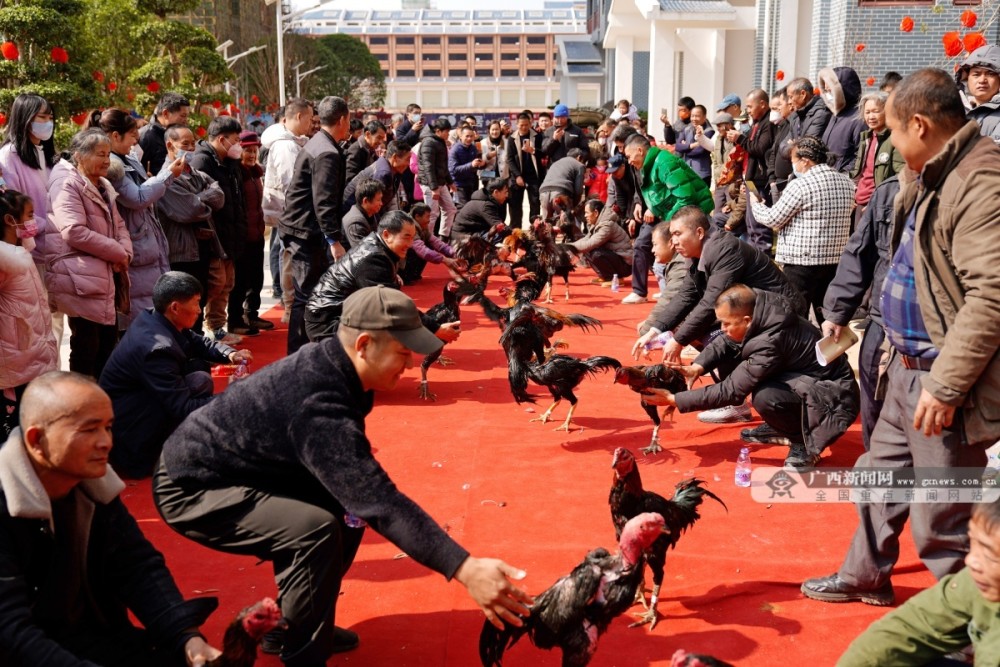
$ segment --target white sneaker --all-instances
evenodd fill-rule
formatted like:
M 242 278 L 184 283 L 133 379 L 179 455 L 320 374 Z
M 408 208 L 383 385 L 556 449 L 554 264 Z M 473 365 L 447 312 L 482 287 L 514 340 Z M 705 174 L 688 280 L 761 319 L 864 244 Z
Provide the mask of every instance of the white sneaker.
M 622 299 L 621 304 L 638 304 L 643 303 L 647 301 L 647 297 L 639 295 L 633 292 Z
M 711 410 L 700 412 L 698 415 L 698 420 L 705 423 L 730 423 L 747 422 L 752 420 L 752 415 L 749 403 L 745 402 L 738 406 L 726 406 Z
M 658 292 L 654 294 L 653 293 L 652 297 L 654 300 L 658 300 L 661 298 L 662 294 L 661 292 Z

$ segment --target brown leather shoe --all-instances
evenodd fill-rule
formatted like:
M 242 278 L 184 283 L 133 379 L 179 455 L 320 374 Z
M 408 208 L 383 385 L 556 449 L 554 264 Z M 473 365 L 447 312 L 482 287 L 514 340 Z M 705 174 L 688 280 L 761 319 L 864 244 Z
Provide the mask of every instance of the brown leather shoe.
M 809 579 L 802 584 L 801 591 L 806 597 L 820 601 L 837 603 L 841 602 L 858 601 L 875 606 L 891 606 L 894 601 L 894 593 L 891 581 L 887 581 L 884 585 L 875 589 L 865 589 L 848 584 L 835 573 L 826 577 Z

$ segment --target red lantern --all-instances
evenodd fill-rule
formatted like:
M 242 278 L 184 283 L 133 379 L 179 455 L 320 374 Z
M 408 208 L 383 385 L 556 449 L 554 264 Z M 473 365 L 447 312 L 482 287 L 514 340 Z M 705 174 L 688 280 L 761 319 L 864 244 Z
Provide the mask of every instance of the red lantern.
M 241 106 L 245 104 L 245 98 L 241 97 L 238 100 L 239 105 L 241 105 Z
M 108 90 L 112 92 L 116 91 L 118 87 L 116 83 L 112 81 L 113 82 L 109 82 L 107 86 Z
M 203 138 L 207 133 L 206 129 L 203 127 L 199 127 L 196 129 L 196 133 L 198 137 Z
M 258 96 L 254 93 L 251 97 L 251 101 L 253 105 L 259 105 L 260 101 Z
M 977 22 L 978 18 L 976 13 L 971 10 L 966 10 L 961 13 L 960 17 L 960 21 L 963 26 L 967 28 L 971 28 L 975 26 Z
M 51 49 L 50 56 L 52 61 L 58 64 L 64 64 L 68 63 L 69 57 L 67 51 L 61 47 L 56 46 Z
M 856 52 L 860 53 L 864 51 L 866 46 L 864 43 L 857 43 L 855 47 Z
M 0 45 L 0 55 L 1 53 L 6 60 L 17 60 L 19 57 L 19 51 L 16 44 L 10 40 Z
M 229 116 L 230 114 L 228 110 L 227 109 L 223 109 L 218 112 L 219 117 L 220 116 Z
M 914 21 L 910 16 L 906 16 L 901 20 L 899 29 L 903 32 L 907 33 L 911 32 L 914 28 Z
M 953 31 L 945 33 L 942 37 L 942 41 L 946 55 L 949 57 L 953 57 L 959 55 L 962 51 L 964 47 L 963 42 L 959 37 L 958 32 Z
M 213 108 L 218 109 L 222 107 L 222 104 L 220 100 L 213 100 L 211 104 Z
M 160 89 L 160 84 L 155 80 L 149 82 L 146 87 L 150 93 L 157 93 Z
M 94 71 L 92 74 L 93 79 L 99 82 L 103 82 L 105 77 L 104 78 L 104 74 L 100 71 Z
M 71 116 L 71 119 L 74 124 L 81 126 L 85 123 L 89 115 L 87 112 L 81 112 Z
M 970 54 L 980 47 L 984 46 L 988 43 L 981 32 L 970 32 L 963 37 L 962 43 L 966 51 L 970 53 Z
M 234 114 L 238 112 L 238 107 L 231 103 L 227 107 L 230 114 Z
M 7 118 L 5 114 L 1 112 L 0 113 L 0 126 L 4 126 L 7 122 Z
M 785 78 L 785 74 L 783 70 L 779 70 L 775 73 L 775 77 L 777 81 L 781 81 Z

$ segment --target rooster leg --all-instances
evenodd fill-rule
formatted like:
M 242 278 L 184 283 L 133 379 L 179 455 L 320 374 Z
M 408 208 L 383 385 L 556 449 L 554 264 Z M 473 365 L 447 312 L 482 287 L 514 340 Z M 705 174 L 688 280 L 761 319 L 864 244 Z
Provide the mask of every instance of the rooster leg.
M 540 421 L 542 424 L 546 423 L 554 410 L 558 406 L 562 399 L 556 399 L 544 413 L 538 417 L 529 421 L 531 422 Z
M 662 447 L 659 445 L 658 438 L 658 432 L 660 425 L 655 423 L 650 444 L 647 447 L 639 449 L 643 454 L 648 455 L 656 454 L 662 451 Z
M 567 433 L 571 431 L 571 421 L 573 413 L 576 407 L 576 404 L 571 404 L 568 414 L 563 424 L 555 429 L 555 431 L 566 431 Z
M 552 284 L 551 280 L 546 283 L 545 303 L 555 303 L 551 296 L 552 288 Z
M 658 613 L 656 608 L 658 600 L 659 586 L 655 585 L 650 599 L 648 611 L 642 614 L 634 614 L 639 620 L 631 624 L 629 627 L 638 627 L 648 623 L 652 632 L 659 619 Z
M 565 279 L 565 300 L 568 301 L 570 300 L 570 293 L 568 275 Z
M 422 379 L 419 386 L 419 397 L 424 400 L 436 401 L 436 394 L 430 392 L 428 387 L 428 383 L 426 379 Z
M 646 592 L 645 579 L 643 579 L 638 588 L 636 592 L 636 596 L 633 604 L 641 604 L 644 609 L 648 610 L 649 607 L 646 601 L 645 592 Z
M 438 357 L 437 362 L 439 364 L 442 366 L 454 365 L 456 362 L 448 357 L 442 355 Z

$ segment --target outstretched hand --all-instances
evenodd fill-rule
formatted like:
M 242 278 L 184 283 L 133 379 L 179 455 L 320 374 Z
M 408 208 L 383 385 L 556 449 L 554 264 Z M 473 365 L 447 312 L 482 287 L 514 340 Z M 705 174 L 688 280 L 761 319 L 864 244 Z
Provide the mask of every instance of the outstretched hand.
M 687 382 L 688 390 L 692 389 L 697 380 L 704 374 L 704 368 L 698 364 L 684 365 L 677 363 L 666 363 L 665 365 L 673 369 L 683 376 Z
M 641 393 L 642 401 L 647 404 L 652 405 L 676 407 L 676 402 L 674 394 L 667 389 L 649 388 Z
M 527 606 L 533 603 L 532 597 L 512 584 L 511 580 L 521 580 L 527 575 L 524 571 L 509 565 L 499 559 L 485 558 L 477 558 L 470 556 L 461 564 L 454 577 L 466 587 L 470 596 L 483 611 L 488 621 L 499 629 L 503 628 L 505 622 L 518 627 L 523 625 L 522 616 L 526 616 L 531 612 Z
M 184 650 L 188 667 L 203 667 L 208 661 L 213 660 L 221 655 L 221 651 L 209 645 L 203 638 L 197 636 L 191 638 L 185 643 Z

